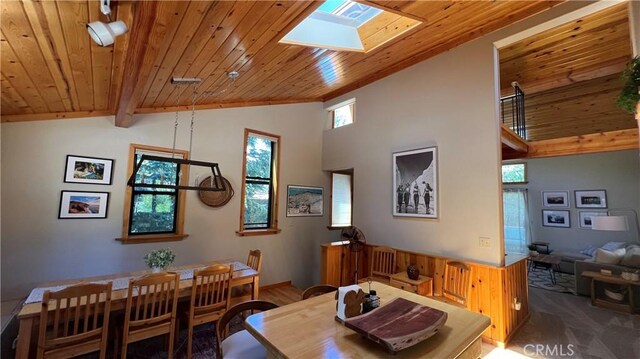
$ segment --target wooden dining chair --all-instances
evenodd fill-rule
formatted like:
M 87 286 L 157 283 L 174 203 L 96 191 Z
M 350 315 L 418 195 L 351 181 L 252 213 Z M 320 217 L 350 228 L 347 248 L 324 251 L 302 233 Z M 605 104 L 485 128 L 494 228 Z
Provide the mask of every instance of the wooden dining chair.
M 373 247 L 370 263 L 369 277 L 365 281 L 369 279 L 387 284 L 390 282 L 390 277 L 396 273 L 396 250 L 392 248 L 383 246 L 379 246 L 374 248 Z
M 233 265 L 229 266 L 219 264 L 210 266 L 199 270 L 194 270 L 192 282 L 191 301 L 188 313 L 188 335 L 187 358 L 192 358 L 193 331 L 195 326 L 203 324 L 217 321 L 229 307 L 230 303 L 230 283 L 233 271 Z
M 302 300 L 305 300 L 309 298 L 327 293 L 333 292 L 338 290 L 338 287 L 332 285 L 322 284 L 323 285 L 318 285 L 307 288 L 302 294 Z
M 257 341 L 254 336 L 246 330 L 241 330 L 228 336 L 229 329 L 228 325 L 231 320 L 238 315 L 247 311 L 265 311 L 279 307 L 271 302 L 259 300 L 253 300 L 238 304 L 228 309 L 217 322 L 216 329 L 216 335 L 218 343 L 218 357 L 232 359 L 236 358 L 240 359 L 247 358 L 267 358 L 267 352 L 260 342 Z
M 468 297 L 468 292 L 470 284 L 470 267 L 463 263 L 454 261 L 445 263 L 445 274 L 443 286 L 443 297 L 435 297 L 435 298 L 453 305 L 466 308 Z
M 104 359 L 106 355 L 107 338 L 109 325 L 109 317 L 111 300 L 112 282 L 105 284 L 82 284 L 68 287 L 56 292 L 44 291 L 40 319 L 37 355 L 37 359 L 48 358 L 68 358 L 99 351 L 99 358 Z
M 246 285 L 239 286 L 234 289 L 233 298 L 235 302 L 240 302 L 250 300 L 255 300 L 259 298 L 254 298 L 254 294 L 253 288 L 251 284 L 244 284 Z M 257 250 L 251 250 L 250 249 L 246 265 L 259 273 L 261 272 L 262 262 L 262 254 L 260 250 L 256 249 Z
M 127 348 L 130 343 L 161 335 L 169 335 L 168 346 L 168 358 L 172 359 L 173 355 L 177 302 L 179 286 L 179 274 L 163 272 L 150 274 L 136 279 L 131 278 L 129 282 L 128 295 L 125 310 L 124 324 L 122 337 L 121 354 L 122 359 L 127 357 Z

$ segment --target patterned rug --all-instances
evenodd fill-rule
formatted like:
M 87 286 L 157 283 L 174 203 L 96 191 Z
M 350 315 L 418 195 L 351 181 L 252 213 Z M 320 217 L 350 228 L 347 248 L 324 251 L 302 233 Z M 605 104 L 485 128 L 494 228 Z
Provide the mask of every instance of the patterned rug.
M 575 295 L 575 275 L 559 272 L 555 272 L 556 284 L 552 283 L 549 270 L 538 268 L 532 268 L 528 274 L 528 282 L 529 286 L 562 293 L 570 293 Z

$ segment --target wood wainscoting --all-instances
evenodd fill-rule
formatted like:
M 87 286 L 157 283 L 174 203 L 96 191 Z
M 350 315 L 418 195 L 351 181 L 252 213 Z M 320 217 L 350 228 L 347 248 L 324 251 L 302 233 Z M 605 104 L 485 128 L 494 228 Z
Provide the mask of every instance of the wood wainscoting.
M 467 307 L 469 310 L 489 316 L 492 323 L 483 335 L 483 340 L 503 348 L 511 337 L 529 319 L 527 275 L 527 262 L 524 258 L 514 263 L 503 267 L 492 266 L 464 261 L 471 269 L 471 285 Z M 355 267 L 355 253 L 351 252 L 346 246 L 338 245 L 322 244 L 322 268 L 321 279 L 322 283 L 338 286 L 353 284 Z M 396 272 L 405 271 L 408 265 L 415 264 L 420 270 L 420 274 L 428 276 L 433 278 L 433 290 L 434 296 L 442 296 L 445 267 L 447 261 L 459 259 L 448 258 L 396 249 Z M 375 245 L 367 245 L 366 250 L 359 253 L 358 264 L 359 270 L 358 279 L 368 276 L 369 269 L 368 260 Z M 520 310 L 515 309 L 515 301 L 520 302 Z

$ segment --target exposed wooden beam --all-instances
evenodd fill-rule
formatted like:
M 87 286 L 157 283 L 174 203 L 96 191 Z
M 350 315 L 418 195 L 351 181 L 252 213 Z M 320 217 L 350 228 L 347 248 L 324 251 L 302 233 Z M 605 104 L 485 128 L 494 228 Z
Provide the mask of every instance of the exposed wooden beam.
M 625 150 L 634 149 L 640 149 L 638 139 L 638 128 L 624 130 L 614 131 L 578 136 L 567 137 L 555 139 L 536 141 L 529 142 L 529 147 L 528 158 L 535 158 L 561 156 Z
M 503 144 L 516 151 L 525 155 L 529 149 L 528 143 L 505 125 L 503 123 L 501 126 L 501 140 Z
M 102 111 L 84 111 L 68 112 L 46 113 L 25 114 L 3 115 L 0 116 L 0 120 L 2 123 L 9 122 L 26 122 L 31 121 L 54 120 L 81 118 L 91 117 L 110 116 L 114 115 L 113 111 L 107 110 Z
M 156 18 L 159 2 L 155 1 L 137 1 L 135 5 L 133 25 L 130 31 L 129 47 L 126 53 L 125 63 L 122 84 L 118 105 L 116 112 L 115 125 L 119 127 L 130 127 L 133 123 L 133 115 L 136 108 L 140 102 L 144 85 L 148 79 L 149 71 L 144 71 L 145 56 L 155 57 L 154 51 L 148 51 L 155 47 L 150 46 L 151 40 L 151 36 Z
M 196 110 L 218 109 L 242 107 L 263 106 L 270 105 L 293 104 L 298 103 L 321 102 L 322 98 L 312 98 L 308 99 L 300 99 L 278 100 L 266 100 L 250 101 L 238 102 L 216 103 L 198 105 L 194 106 Z M 149 108 L 140 108 L 135 111 L 136 114 L 157 113 L 179 111 L 192 111 L 192 105 L 185 105 L 183 106 L 157 107 Z

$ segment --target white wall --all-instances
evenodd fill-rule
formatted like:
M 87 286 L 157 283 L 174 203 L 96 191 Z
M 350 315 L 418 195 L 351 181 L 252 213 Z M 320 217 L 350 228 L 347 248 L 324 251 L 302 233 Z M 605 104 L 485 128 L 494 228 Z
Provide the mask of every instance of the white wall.
M 609 241 L 625 241 L 632 242 L 637 240 L 638 235 L 634 229 L 628 232 L 598 231 L 579 228 L 579 211 L 605 211 L 607 210 L 576 208 L 574 190 L 606 189 L 608 209 L 629 208 L 640 211 L 640 164 L 638 150 L 624 151 L 535 159 L 527 160 L 528 185 L 515 187 L 528 187 L 530 220 L 533 241 L 549 242 L 551 249 L 576 253 L 590 245 L 598 247 Z M 557 208 L 557 210 L 570 210 L 570 228 L 542 227 L 542 210 L 547 208 L 542 208 L 542 191 L 560 190 L 569 192 L 570 208 Z M 636 226 L 635 220 L 630 220 L 629 225 Z
M 499 265 L 502 261 L 502 243 L 500 167 L 500 147 L 498 117 L 494 42 L 587 4 L 562 4 L 538 16 L 525 20 L 420 63 L 388 77 L 328 102 L 326 108 L 352 97 L 356 98 L 356 122 L 351 126 L 325 130 L 323 146 L 323 170 L 354 168 L 354 224 L 364 231 L 369 242 L 411 250 Z M 438 146 L 439 205 L 440 213 L 438 220 L 392 217 L 392 152 L 425 147 Z M 479 237 L 489 237 L 490 248 L 479 247 Z
M 185 230 L 190 236 L 182 242 L 123 245 L 113 239 L 121 236 L 121 232 L 129 143 L 171 147 L 175 113 L 156 114 L 136 116 L 136 123 L 129 129 L 115 128 L 112 117 L 37 122 L 3 123 L 1 135 L 2 171 L 2 300 L 26 295 L 36 282 L 144 269 L 143 255 L 154 248 L 169 247 L 177 252 L 176 265 L 229 257 L 245 261 L 249 249 L 260 248 L 264 255 L 262 284 L 291 280 L 302 288 L 318 277 L 320 243 L 326 242 L 328 217 L 290 218 L 285 217 L 286 184 L 296 184 L 322 186 L 329 191 L 328 177 L 321 170 L 321 148 L 323 121 L 321 103 L 201 111 L 197 112 L 192 159 L 220 162 L 222 174 L 231 181 L 236 193 L 230 203 L 218 210 L 201 204 L 195 191 L 187 191 Z M 239 229 L 240 196 L 244 127 L 281 135 L 281 168 L 279 224 L 282 231 L 279 235 L 239 237 L 234 233 Z M 115 158 L 114 182 L 111 186 L 85 185 L 62 183 L 66 154 Z M 107 219 L 57 219 L 61 190 L 109 191 L 111 195 Z M 178 148 L 187 149 L 190 113 L 182 112 L 180 122 Z

